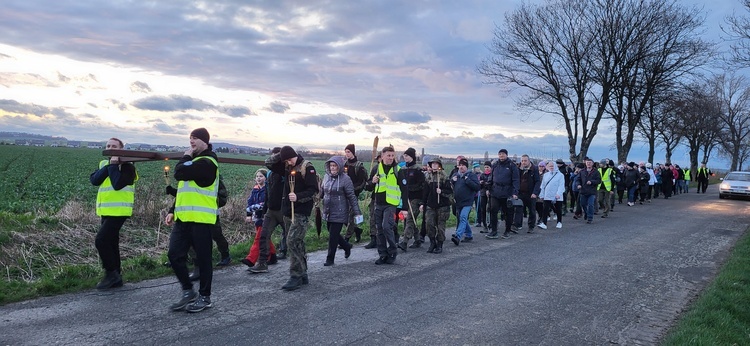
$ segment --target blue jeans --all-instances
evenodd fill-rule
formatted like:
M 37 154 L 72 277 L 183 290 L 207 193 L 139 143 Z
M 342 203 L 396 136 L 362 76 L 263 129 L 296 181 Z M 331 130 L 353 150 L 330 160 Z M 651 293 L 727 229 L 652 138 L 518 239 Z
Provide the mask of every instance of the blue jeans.
M 460 209 L 459 214 L 459 220 L 457 229 L 456 234 L 459 239 L 463 239 L 463 235 L 465 234 L 467 238 L 473 238 L 472 231 L 468 221 L 468 217 L 471 210 L 471 206 L 465 206 Z
M 635 192 L 638 188 L 638 184 L 634 185 L 629 188 L 628 189 L 628 202 L 633 203 L 635 202 Z
M 594 212 L 594 205 L 596 197 L 596 194 L 588 195 L 580 194 L 580 203 L 584 212 L 585 216 L 588 221 L 592 221 Z

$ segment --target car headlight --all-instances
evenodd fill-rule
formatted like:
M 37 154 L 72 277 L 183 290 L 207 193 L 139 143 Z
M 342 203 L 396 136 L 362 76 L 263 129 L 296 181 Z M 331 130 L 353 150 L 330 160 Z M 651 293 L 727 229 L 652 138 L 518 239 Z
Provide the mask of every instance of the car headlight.
M 723 184 L 720 184 L 720 189 L 725 190 L 730 188 L 730 185 L 725 183 L 721 183 Z

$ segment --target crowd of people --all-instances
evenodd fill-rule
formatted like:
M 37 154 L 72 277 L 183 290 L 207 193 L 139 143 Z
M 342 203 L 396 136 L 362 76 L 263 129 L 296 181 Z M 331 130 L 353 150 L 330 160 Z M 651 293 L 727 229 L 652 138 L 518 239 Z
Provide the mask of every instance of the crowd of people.
M 270 265 L 289 259 L 289 279 L 281 288 L 290 292 L 309 284 L 305 237 L 313 211 L 318 207 L 329 232 L 328 250 L 324 266 L 334 266 L 338 248 L 347 259 L 363 234 L 364 208 L 369 211 L 370 242 L 363 248 L 377 250 L 376 265 L 394 264 L 399 252 L 415 251 L 429 240 L 428 253 L 441 254 L 446 238 L 446 223 L 452 214 L 458 223 L 449 236 L 455 246 L 474 240 L 473 227 L 489 239 L 508 238 L 522 230 L 525 218 L 527 234 L 550 227 L 563 229 L 563 219 L 567 212 L 591 225 L 596 214 L 605 219 L 616 206 L 625 203 L 629 207 L 688 192 L 691 179 L 698 182 L 697 193 L 705 193 L 711 171 L 703 163 L 692 178 L 690 170 L 671 164 L 623 162 L 618 165 L 608 158 L 596 162 L 587 156 L 582 163 L 567 163 L 562 160 L 534 162 L 528 155 L 523 155 L 519 162 L 509 159 L 507 149 L 500 149 L 495 160 L 479 163 L 458 155 L 454 169 L 446 171 L 440 158 L 432 158 L 418 165 L 416 150 L 409 147 L 398 161 L 393 146 L 384 147 L 373 161 L 369 173 L 356 155 L 355 144 L 348 144 L 341 155 L 327 159 L 321 178 L 312 163 L 289 146 L 274 147 L 263 168 L 254 173 L 254 186 L 247 200 L 247 222 L 254 225 L 256 235 L 248 254 L 241 262 L 254 274 L 268 273 Z M 211 307 L 212 241 L 216 241 L 222 256 L 219 266 L 229 264 L 228 244 L 221 233 L 219 210 L 227 200 L 219 172 L 219 165 L 207 129 L 199 128 L 190 133 L 190 147 L 176 165 L 174 176 L 179 186 L 168 193 L 175 195 L 175 201 L 164 222 L 173 226 L 168 251 L 169 263 L 182 287 L 180 299 L 169 307 L 175 311 L 198 312 Z M 106 274 L 96 287 L 103 290 L 122 286 L 119 247 L 119 231 L 126 219 L 132 215 L 135 183 L 138 177 L 133 164 L 112 157 L 102 161 L 89 180 L 100 189 L 97 198 L 97 213 L 103 220 L 95 242 Z M 123 149 L 123 142 L 113 137 L 108 141 L 107 149 Z M 270 239 L 277 227 L 281 230 L 281 242 L 275 247 Z M 187 265 L 190 251 L 198 270 L 189 275 Z M 397 223 L 404 222 L 403 234 L 399 235 Z M 200 280 L 198 292 L 193 289 L 193 280 Z M 469 221 L 474 210 L 474 222 Z

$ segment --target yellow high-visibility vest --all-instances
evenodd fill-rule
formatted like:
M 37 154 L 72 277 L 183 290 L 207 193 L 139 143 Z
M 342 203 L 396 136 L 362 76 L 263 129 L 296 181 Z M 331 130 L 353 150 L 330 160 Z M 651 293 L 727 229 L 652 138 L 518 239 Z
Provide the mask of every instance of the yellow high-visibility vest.
M 598 185 L 597 189 L 601 189 L 603 184 L 607 192 L 612 190 L 611 177 L 612 168 L 607 168 L 602 174 L 602 168 L 598 168 L 599 172 L 601 176 L 602 182 Z
M 207 156 L 202 156 L 192 159 L 193 162 L 202 159 L 207 159 L 213 162 L 216 166 L 216 177 L 213 183 L 206 187 L 201 187 L 193 181 L 179 181 L 178 186 L 174 214 L 176 219 L 185 222 L 192 222 L 206 224 L 215 224 L 217 219 L 218 211 L 218 198 L 219 176 L 218 163 L 213 157 Z
M 108 176 L 99 187 L 96 202 L 96 212 L 98 216 L 132 216 L 134 197 L 135 183 L 126 186 L 120 190 L 115 190 Z M 98 168 L 100 169 L 108 165 L 109 160 L 101 160 Z M 136 174 L 135 181 L 139 177 Z
M 386 202 L 391 205 L 395 206 L 399 206 L 401 202 L 401 192 L 398 183 L 396 175 L 398 171 L 398 166 L 394 166 L 388 174 L 386 175 L 384 171 L 383 164 L 381 163 L 378 165 L 379 183 L 375 192 L 380 193 L 385 192 L 386 196 Z
M 691 180 L 691 172 L 689 168 L 683 170 L 684 174 L 684 180 L 689 181 Z

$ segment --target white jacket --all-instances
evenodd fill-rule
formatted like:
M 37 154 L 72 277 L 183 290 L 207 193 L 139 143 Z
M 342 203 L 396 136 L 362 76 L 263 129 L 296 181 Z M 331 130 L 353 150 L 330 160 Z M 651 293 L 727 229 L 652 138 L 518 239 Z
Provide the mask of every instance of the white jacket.
M 543 174 L 541 185 L 540 198 L 554 202 L 558 200 L 561 201 L 563 200 L 563 195 L 565 191 L 565 182 L 564 175 L 558 171 L 557 167 L 554 167 L 553 171 L 550 171 Z M 556 196 L 560 196 L 559 200 Z

